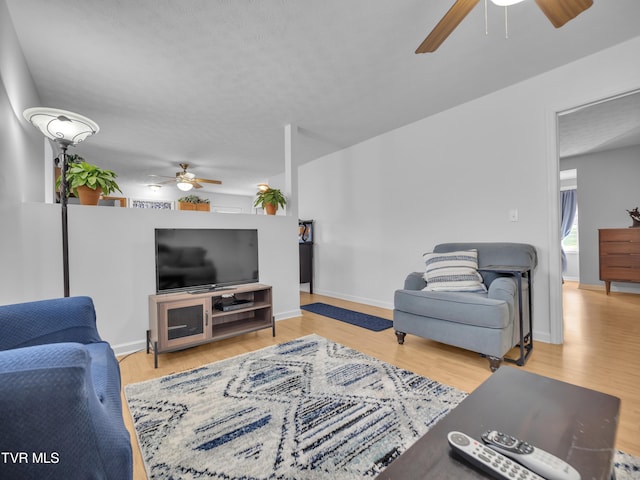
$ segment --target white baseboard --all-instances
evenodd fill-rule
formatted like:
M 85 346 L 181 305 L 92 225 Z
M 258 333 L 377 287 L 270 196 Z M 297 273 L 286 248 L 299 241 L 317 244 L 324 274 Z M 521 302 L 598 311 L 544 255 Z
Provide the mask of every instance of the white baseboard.
M 636 286 L 631 284 L 625 283 L 611 283 L 611 292 L 625 293 L 636 294 L 640 294 L 640 286 Z M 578 289 L 600 291 L 605 292 L 605 285 L 597 285 L 580 283 Z
M 280 313 L 274 315 L 276 321 L 284 320 L 285 319 L 298 317 L 302 316 L 302 312 L 300 309 L 296 309 L 288 312 L 284 312 Z
M 142 350 L 146 350 L 146 339 L 142 339 L 144 340 L 140 340 L 123 344 L 116 345 L 112 345 L 112 348 L 117 356 L 119 356 L 134 353 Z
M 379 300 L 356 296 L 344 294 L 327 290 L 319 289 L 314 289 L 314 294 L 317 294 L 331 297 L 363 304 L 387 309 L 389 310 L 393 310 L 393 303 L 379 301 Z
M 532 334 L 534 341 L 537 342 L 547 343 L 549 344 L 551 343 L 550 336 L 547 331 L 543 333 L 534 331 Z M 535 349 L 535 344 L 534 346 L 534 351 Z

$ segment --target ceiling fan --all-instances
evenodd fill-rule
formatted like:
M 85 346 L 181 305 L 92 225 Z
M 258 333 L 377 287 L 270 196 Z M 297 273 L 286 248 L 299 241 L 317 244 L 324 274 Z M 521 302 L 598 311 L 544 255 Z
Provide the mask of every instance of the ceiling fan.
M 455 29 L 467 15 L 477 4 L 480 0 L 456 0 L 454 4 L 418 48 L 415 52 L 417 54 L 421 53 L 434 52 Z M 559 28 L 593 5 L 593 0 L 535 0 L 538 6 L 555 27 Z M 524 0 L 490 0 L 495 4 L 501 6 L 507 6 L 519 3 Z
M 191 190 L 193 188 L 202 188 L 201 183 L 219 184 L 223 183 L 219 180 L 205 179 L 196 177 L 193 173 L 186 171 L 189 167 L 189 163 L 180 163 L 179 165 L 182 169 L 182 171 L 176 172 L 175 177 L 165 177 L 172 179 L 159 183 L 162 184 L 166 184 L 174 182 L 179 189 L 185 191 Z

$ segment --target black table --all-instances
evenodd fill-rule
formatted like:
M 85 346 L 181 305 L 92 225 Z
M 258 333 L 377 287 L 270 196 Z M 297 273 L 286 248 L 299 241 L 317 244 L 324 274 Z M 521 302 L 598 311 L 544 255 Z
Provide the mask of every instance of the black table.
M 505 356 L 504 361 L 514 363 L 520 366 L 524 366 L 533 348 L 533 344 L 532 325 L 533 321 L 532 302 L 532 278 L 530 266 L 492 265 L 488 265 L 477 269 L 480 271 L 488 271 L 504 275 L 509 275 L 515 278 L 517 283 L 518 301 L 518 315 L 520 334 L 520 341 L 519 345 L 520 355 L 518 359 L 512 359 Z M 528 332 L 524 333 L 523 300 L 523 286 L 522 281 L 525 277 L 528 282 Z
M 492 478 L 452 453 L 447 441 L 447 433 L 453 430 L 461 431 L 479 440 L 484 430 L 495 429 L 513 435 L 545 450 L 568 462 L 578 470 L 583 480 L 607 480 L 614 478 L 613 469 L 614 446 L 620 407 L 620 401 L 617 397 L 534 374 L 504 365 L 378 476 L 378 480 L 450 479 L 454 480 Z

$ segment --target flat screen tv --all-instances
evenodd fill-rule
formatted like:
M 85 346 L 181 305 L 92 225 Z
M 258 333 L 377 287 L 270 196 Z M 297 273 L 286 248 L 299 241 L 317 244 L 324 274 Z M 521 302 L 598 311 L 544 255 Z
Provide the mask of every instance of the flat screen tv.
M 258 233 L 256 229 L 155 229 L 156 293 L 166 293 L 180 291 L 200 291 L 249 283 L 259 282 L 258 261 Z

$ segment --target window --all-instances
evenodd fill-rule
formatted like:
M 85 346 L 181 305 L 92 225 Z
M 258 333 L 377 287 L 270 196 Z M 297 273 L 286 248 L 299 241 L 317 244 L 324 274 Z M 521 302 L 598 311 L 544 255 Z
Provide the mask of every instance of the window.
M 565 252 L 577 252 L 579 249 L 578 219 L 578 208 L 576 205 L 576 210 L 574 220 L 569 235 L 562 240 L 562 246 Z

